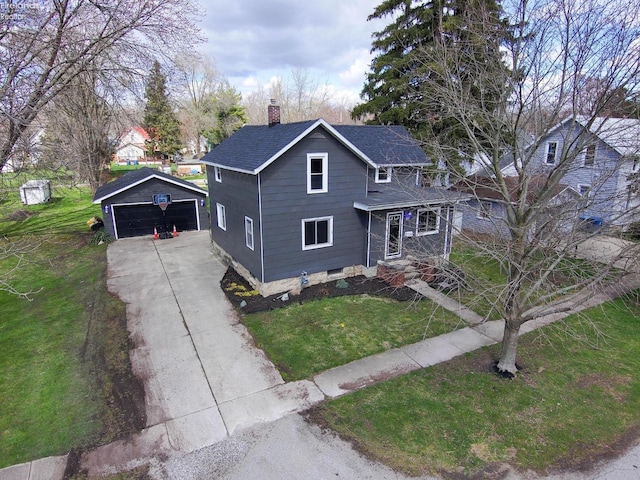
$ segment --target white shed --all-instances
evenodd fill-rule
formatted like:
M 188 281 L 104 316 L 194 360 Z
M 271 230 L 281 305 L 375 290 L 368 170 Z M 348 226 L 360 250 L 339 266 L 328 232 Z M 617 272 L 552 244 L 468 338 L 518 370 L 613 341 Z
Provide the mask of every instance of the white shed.
M 52 195 L 51 192 L 51 184 L 50 180 L 31 180 L 20 186 L 20 197 L 23 204 L 28 205 L 45 203 L 50 201 Z

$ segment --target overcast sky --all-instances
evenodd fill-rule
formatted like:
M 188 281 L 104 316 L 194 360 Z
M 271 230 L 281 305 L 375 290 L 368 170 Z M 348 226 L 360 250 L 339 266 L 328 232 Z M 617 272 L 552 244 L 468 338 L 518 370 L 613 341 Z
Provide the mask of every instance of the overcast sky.
M 215 59 L 220 72 L 244 95 L 252 91 L 258 84 L 267 85 L 271 78 L 278 75 L 286 79 L 293 68 L 305 68 L 321 84 L 329 83 L 337 99 L 342 97 L 355 103 L 362 88 L 371 58 L 370 51 L 373 32 L 384 28 L 384 22 L 368 22 L 367 18 L 382 0 L 201 0 L 201 4 L 206 11 L 201 26 L 208 41 L 200 50 Z

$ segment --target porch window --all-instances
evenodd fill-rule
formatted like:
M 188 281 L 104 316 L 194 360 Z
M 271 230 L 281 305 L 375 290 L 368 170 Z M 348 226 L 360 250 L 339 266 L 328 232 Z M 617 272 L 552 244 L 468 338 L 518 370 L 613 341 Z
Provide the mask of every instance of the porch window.
M 308 250 L 332 246 L 333 242 L 333 217 L 320 217 L 316 218 L 302 219 L 302 250 Z
M 555 164 L 556 160 L 556 156 L 557 152 L 558 142 L 548 142 L 547 145 L 546 157 L 545 162 L 550 165 Z
M 254 239 L 253 224 L 253 220 L 249 217 L 245 216 L 245 244 L 249 249 L 254 250 Z
M 425 235 L 435 234 L 439 232 L 440 214 L 440 207 L 436 208 L 428 209 L 422 209 L 418 210 L 416 231 L 418 236 Z
M 326 193 L 328 190 L 328 154 L 326 153 L 307 154 L 307 194 L 320 193 Z
M 376 170 L 376 175 L 375 182 L 378 183 L 387 183 L 391 182 L 392 167 L 378 167 Z
M 217 203 L 216 202 L 217 223 L 218 227 L 226 231 L 226 210 L 224 205 Z

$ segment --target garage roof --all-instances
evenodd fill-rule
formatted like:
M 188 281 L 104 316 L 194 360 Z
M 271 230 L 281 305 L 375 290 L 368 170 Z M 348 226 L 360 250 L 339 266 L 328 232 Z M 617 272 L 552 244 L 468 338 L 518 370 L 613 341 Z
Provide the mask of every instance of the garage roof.
M 121 177 L 100 187 L 96 192 L 93 199 L 93 204 L 99 204 L 104 200 L 136 186 L 153 178 L 182 187 L 203 195 L 208 196 L 208 192 L 198 187 L 191 183 L 153 169 L 144 167 L 127 173 Z

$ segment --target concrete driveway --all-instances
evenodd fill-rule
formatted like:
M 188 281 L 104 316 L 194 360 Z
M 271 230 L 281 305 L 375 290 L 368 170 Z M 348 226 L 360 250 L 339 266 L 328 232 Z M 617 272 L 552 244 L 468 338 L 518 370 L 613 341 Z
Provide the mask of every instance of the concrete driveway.
M 208 232 L 185 232 L 175 238 L 154 241 L 150 236 L 121 240 L 108 247 L 109 276 L 108 289 L 127 304 L 128 327 L 134 346 L 130 353 L 133 371 L 144 383 L 146 400 L 147 428 L 133 439 L 104 446 L 83 457 L 83 466 L 93 475 L 119 470 L 142 459 L 163 452 L 190 452 L 220 441 L 238 430 L 278 419 L 289 413 L 306 409 L 325 397 L 310 380 L 285 384 L 277 369 L 255 345 L 225 297 L 219 284 L 227 268 L 212 253 Z
M 618 238 L 605 235 L 595 235 L 587 238 L 578 245 L 575 252 L 576 256 L 590 261 L 594 261 L 606 264 L 611 264 L 617 268 L 631 272 L 640 272 L 640 246 L 636 243 Z

